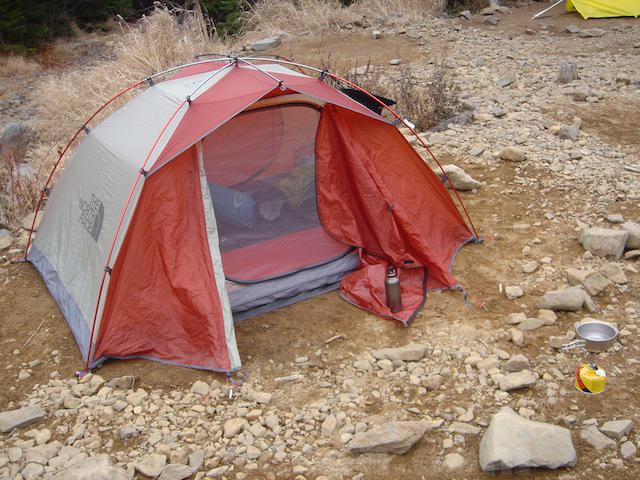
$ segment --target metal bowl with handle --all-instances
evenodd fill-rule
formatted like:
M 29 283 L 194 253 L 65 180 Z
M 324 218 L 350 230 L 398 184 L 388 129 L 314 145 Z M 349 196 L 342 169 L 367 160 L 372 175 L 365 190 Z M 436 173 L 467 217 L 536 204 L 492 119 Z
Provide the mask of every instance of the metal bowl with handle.
M 575 330 L 579 339 L 562 346 L 565 351 L 579 347 L 584 347 L 587 351 L 596 353 L 606 351 L 613 346 L 619 333 L 615 327 L 607 323 L 598 321 L 590 321 L 578 325 Z

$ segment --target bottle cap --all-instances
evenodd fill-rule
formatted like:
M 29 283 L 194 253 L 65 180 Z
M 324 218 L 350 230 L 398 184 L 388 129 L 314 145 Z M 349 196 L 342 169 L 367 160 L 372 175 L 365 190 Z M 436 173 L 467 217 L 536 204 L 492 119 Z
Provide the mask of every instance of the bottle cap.
M 389 266 L 387 270 L 387 276 L 390 277 L 395 277 L 396 275 L 396 268 L 393 266 Z

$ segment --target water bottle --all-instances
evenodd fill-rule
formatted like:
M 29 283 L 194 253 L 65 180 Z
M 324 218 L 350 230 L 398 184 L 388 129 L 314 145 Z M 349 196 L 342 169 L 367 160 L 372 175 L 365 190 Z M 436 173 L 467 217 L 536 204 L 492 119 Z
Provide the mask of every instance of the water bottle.
M 388 266 L 387 273 L 385 280 L 386 302 L 392 313 L 396 313 L 402 310 L 402 302 L 400 284 L 400 280 L 397 274 L 396 268 L 393 266 Z

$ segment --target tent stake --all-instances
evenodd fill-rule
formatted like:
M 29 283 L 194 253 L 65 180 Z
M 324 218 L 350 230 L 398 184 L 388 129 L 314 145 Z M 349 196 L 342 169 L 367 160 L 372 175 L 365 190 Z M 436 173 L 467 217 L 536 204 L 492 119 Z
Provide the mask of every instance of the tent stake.
M 560 0 L 558 1 L 549 7 L 543 10 L 532 17 L 532 20 L 534 20 L 545 13 L 552 9 L 564 1 L 565 0 Z

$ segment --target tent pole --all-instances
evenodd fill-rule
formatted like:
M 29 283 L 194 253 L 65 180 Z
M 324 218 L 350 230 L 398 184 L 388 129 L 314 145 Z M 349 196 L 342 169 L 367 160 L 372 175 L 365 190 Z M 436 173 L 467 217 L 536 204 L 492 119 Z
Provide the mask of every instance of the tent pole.
M 558 1 L 549 7 L 543 10 L 532 17 L 532 20 L 534 20 L 563 2 L 565 0 L 560 0 Z

